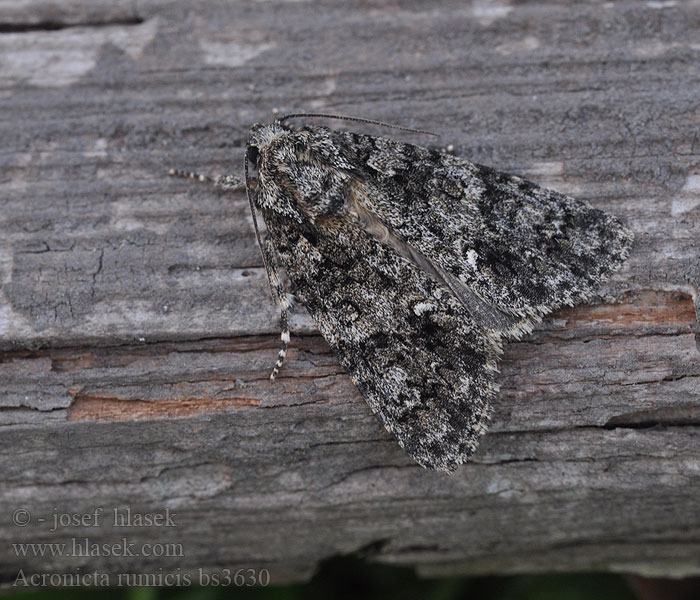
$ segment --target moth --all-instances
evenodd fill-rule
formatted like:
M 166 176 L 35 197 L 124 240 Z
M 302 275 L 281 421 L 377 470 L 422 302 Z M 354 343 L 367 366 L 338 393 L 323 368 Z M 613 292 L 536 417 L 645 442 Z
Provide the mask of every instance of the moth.
M 291 298 L 280 282 L 279 269 L 285 272 L 294 297 L 304 306 L 377 417 L 410 456 L 423 467 L 450 473 L 471 456 L 485 431 L 498 387 L 495 378 L 504 342 L 518 339 L 554 309 L 586 300 L 626 259 L 634 236 L 619 219 L 588 204 L 514 176 L 439 151 L 381 137 L 317 126 L 292 127 L 284 122 L 294 117 L 326 117 L 383 124 L 367 119 L 308 113 L 289 115 L 269 124 L 254 124 L 250 130 L 245 157 L 245 186 L 273 295 L 281 307 L 281 348 L 271 378 L 280 371 L 290 339 L 288 316 Z M 241 180 L 231 175 L 208 177 L 172 169 L 171 174 L 213 182 L 231 190 L 241 186 Z M 268 231 L 262 241 L 256 218 L 260 214 Z

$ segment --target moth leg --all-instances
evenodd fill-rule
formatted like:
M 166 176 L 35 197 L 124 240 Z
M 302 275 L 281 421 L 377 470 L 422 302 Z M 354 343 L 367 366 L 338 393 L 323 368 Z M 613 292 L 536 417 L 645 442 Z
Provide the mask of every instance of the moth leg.
M 286 355 L 290 339 L 290 333 L 288 319 L 289 300 L 286 294 L 285 294 L 280 297 L 281 317 L 281 337 L 280 347 L 277 360 L 269 379 L 273 382 L 282 366 Z
M 273 382 L 282 366 L 286 355 L 290 339 L 290 334 L 288 318 L 289 310 L 292 304 L 291 298 L 284 290 L 279 277 L 277 269 L 277 264 L 274 247 L 268 237 L 266 238 L 262 246 L 265 262 L 269 267 L 268 273 L 270 286 L 273 298 L 277 300 L 280 306 L 281 312 L 280 320 L 281 326 L 281 338 L 280 347 L 277 360 L 269 379 Z
M 246 186 L 244 180 L 236 176 L 219 174 L 211 176 L 201 174 L 194 172 L 187 171 L 176 169 L 170 169 L 168 173 L 169 175 L 178 177 L 191 179 L 199 182 L 210 183 L 227 190 L 243 189 Z

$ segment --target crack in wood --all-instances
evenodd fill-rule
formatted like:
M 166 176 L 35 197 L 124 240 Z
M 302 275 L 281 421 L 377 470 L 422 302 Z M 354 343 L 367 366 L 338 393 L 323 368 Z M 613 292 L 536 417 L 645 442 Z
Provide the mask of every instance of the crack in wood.
M 647 429 L 659 426 L 688 427 L 695 427 L 700 426 L 700 408 L 696 404 L 682 407 L 666 407 L 650 410 L 645 410 L 630 412 L 612 417 L 601 427 L 604 429 Z
M 368 543 L 357 549 L 354 553 L 352 553 L 364 558 L 370 558 L 375 557 L 383 553 L 384 549 L 388 547 L 391 543 L 391 538 L 381 538 Z
M 116 421 L 152 419 L 170 417 L 183 417 L 203 413 L 219 412 L 231 409 L 238 409 L 246 407 L 257 407 L 263 400 L 259 398 L 236 397 L 216 398 L 207 397 L 155 398 L 151 399 L 122 397 L 104 394 L 94 394 L 74 393 L 75 398 L 68 410 L 68 421 L 92 421 L 103 420 Z
M 40 31 L 56 31 L 65 29 L 82 27 L 87 28 L 99 28 L 113 26 L 133 26 L 142 24 L 144 19 L 137 16 L 131 17 L 79 22 L 66 22 L 55 20 L 46 20 L 33 23 L 28 22 L 6 23 L 0 23 L 0 34 L 17 33 L 24 33 Z

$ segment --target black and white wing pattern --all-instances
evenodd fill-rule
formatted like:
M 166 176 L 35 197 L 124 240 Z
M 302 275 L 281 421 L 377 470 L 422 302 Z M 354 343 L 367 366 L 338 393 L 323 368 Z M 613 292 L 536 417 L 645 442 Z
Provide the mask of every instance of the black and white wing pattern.
M 490 403 L 495 393 L 493 382 L 497 352 L 459 301 L 430 276 L 389 247 L 380 243 L 355 222 L 317 221 L 315 226 L 303 227 L 272 215 L 265 215 L 267 226 L 298 299 L 310 312 L 321 332 L 379 419 L 409 453 L 422 465 L 430 468 L 451 471 L 473 452 L 484 429 Z
M 365 209 L 416 252 L 429 260 L 459 295 L 463 290 L 487 319 L 502 313 L 520 318 L 517 322 L 527 326 L 561 305 L 572 305 L 588 297 L 621 266 L 628 254 L 634 236 L 616 217 L 573 198 L 538 186 L 529 181 L 443 153 L 388 139 L 346 132 L 329 132 L 335 147 L 344 149 L 345 159 L 357 166 L 356 176 L 366 182 Z M 517 326 L 513 332 L 516 336 L 523 331 Z
M 493 383 L 503 337 L 517 338 L 545 314 L 559 306 L 584 299 L 625 260 L 633 235 L 614 217 L 571 198 L 539 187 L 526 181 L 431 150 L 382 138 L 314 127 L 297 130 L 278 124 L 253 126 L 247 154 L 258 168 L 253 207 L 263 215 L 272 252 L 265 259 L 275 286 L 277 262 L 284 268 L 297 298 L 303 304 L 376 415 L 410 455 L 424 467 L 451 472 L 471 455 L 486 427 L 491 403 L 498 387 Z

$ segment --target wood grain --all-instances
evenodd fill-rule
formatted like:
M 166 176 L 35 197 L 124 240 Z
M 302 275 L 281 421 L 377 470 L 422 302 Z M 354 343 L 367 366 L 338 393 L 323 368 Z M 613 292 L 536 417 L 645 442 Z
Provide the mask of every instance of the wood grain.
M 401 2 L 241 2 L 73 1 L 57 3 L 15 0 L 0 6 L 0 511 L 6 516 L 23 507 L 32 513 L 28 526 L 1 522 L 0 577 L 8 585 L 25 573 L 148 573 L 265 567 L 275 582 L 307 579 L 322 559 L 356 551 L 378 561 L 415 566 L 423 574 L 604 570 L 676 576 L 700 573 L 700 360 L 697 323 L 700 270 L 700 6 L 697 2 Z M 450 477 L 425 471 L 411 461 L 378 423 L 305 314 L 295 314 L 289 361 L 274 385 L 267 380 L 278 345 L 278 314 L 270 299 L 244 196 L 166 177 L 169 167 L 239 174 L 249 125 L 272 120 L 272 109 L 350 113 L 434 131 L 458 154 L 582 198 L 623 218 L 637 234 L 630 261 L 590 304 L 556 312 L 524 340 L 508 345 L 500 373 L 501 391 L 489 431 L 473 461 Z M 126 536 L 132 544 L 182 544 L 178 556 L 22 556 L 13 543 L 117 542 Z M 99 524 L 50 528 L 55 514 L 96 511 L 175 512 L 176 527 L 116 528 L 106 515 Z M 397 132 L 395 137 L 430 145 L 433 139 Z

